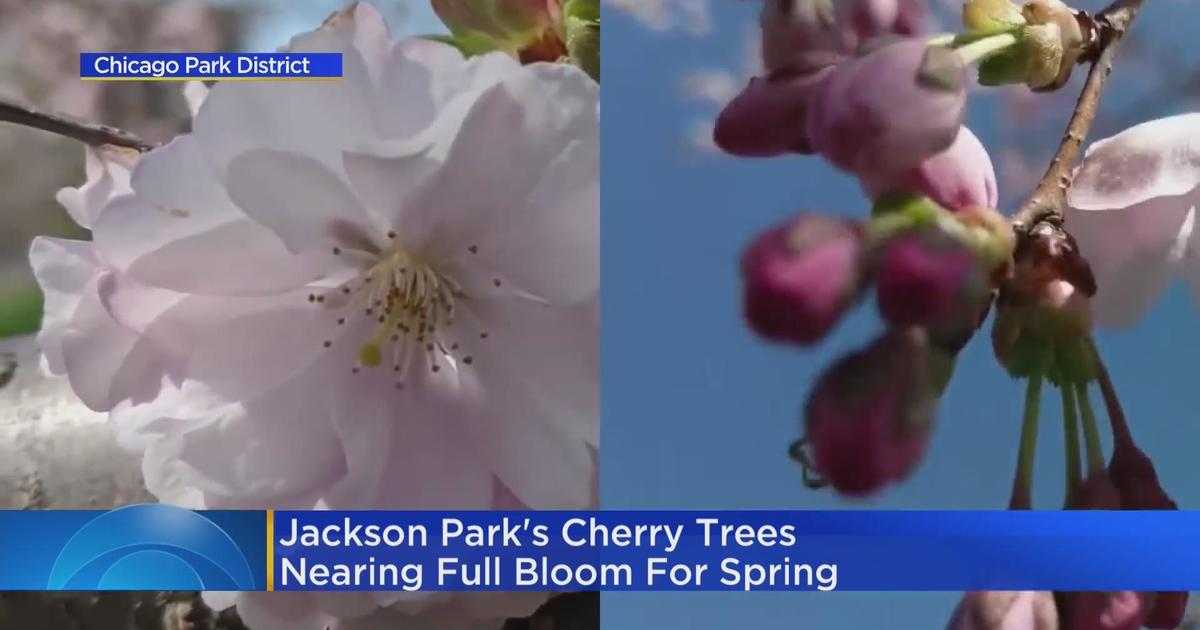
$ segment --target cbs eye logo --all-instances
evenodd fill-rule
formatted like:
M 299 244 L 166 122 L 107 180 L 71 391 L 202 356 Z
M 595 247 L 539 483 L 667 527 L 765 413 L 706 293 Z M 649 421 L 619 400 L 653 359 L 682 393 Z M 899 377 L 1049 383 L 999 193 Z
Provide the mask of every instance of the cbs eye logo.
M 172 506 L 154 504 L 130 506 L 101 514 L 78 530 L 62 548 L 50 572 L 46 588 L 53 590 L 216 590 L 221 591 L 256 590 L 253 573 L 243 552 L 226 532 L 209 519 L 192 511 Z

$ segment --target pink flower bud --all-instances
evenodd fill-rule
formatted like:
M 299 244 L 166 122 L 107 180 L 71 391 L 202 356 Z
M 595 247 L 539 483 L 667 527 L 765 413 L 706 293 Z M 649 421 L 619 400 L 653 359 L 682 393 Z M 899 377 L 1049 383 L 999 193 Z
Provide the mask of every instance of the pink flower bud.
M 762 157 L 778 155 L 790 152 L 812 153 L 806 134 L 806 113 L 809 99 L 814 90 L 832 69 L 827 68 L 811 74 L 787 75 L 779 73 L 768 78 L 753 78 L 747 86 L 724 107 L 715 124 L 713 138 L 716 145 L 729 154 L 747 157 Z
M 1102 470 L 1088 476 L 1088 477 L 1071 490 L 1067 500 L 1067 509 L 1078 510 L 1122 510 L 1122 497 L 1106 472 Z
M 756 239 L 743 254 L 741 267 L 744 284 L 744 312 L 750 327 L 765 338 L 804 344 L 816 342 L 828 333 L 853 301 L 860 295 L 863 276 L 863 239 L 860 226 L 848 220 L 824 215 L 804 214 L 770 230 Z
M 1177 505 L 1162 488 L 1152 461 L 1143 451 L 1134 444 L 1127 431 L 1116 436 L 1112 458 L 1109 465 L 1109 472 L 1120 495 L 1124 510 L 1178 510 Z M 1179 626 L 1186 611 L 1188 592 L 1161 592 L 1156 594 L 1143 623 L 1147 628 L 1160 629 L 1173 629 Z
M 839 65 L 812 97 L 808 109 L 807 132 L 814 149 L 840 168 L 872 181 L 895 179 L 915 168 L 924 160 L 949 148 L 959 134 L 966 100 L 964 67 L 954 52 L 942 47 L 929 47 L 921 40 L 904 39 L 880 47 L 859 58 Z
M 811 72 L 813 55 L 826 58 L 830 64 L 835 63 L 851 52 L 855 43 L 848 32 L 838 22 L 833 0 L 765 0 L 760 15 L 761 43 L 763 66 L 769 73 L 782 70 L 796 71 L 798 63 Z
M 1140 630 L 1142 626 L 1142 619 L 1145 612 L 1145 596 L 1140 593 L 1125 591 L 1112 593 L 1098 592 L 1086 592 L 1074 593 L 1070 600 L 1069 622 L 1064 630 Z
M 1158 630 L 1174 630 L 1180 626 L 1186 613 L 1189 593 L 1185 592 L 1160 592 L 1155 594 L 1152 604 L 1142 623 L 1147 628 Z
M 1049 592 L 1022 591 L 1018 592 L 972 592 L 964 594 L 947 625 L 947 630 L 1058 630 L 1058 613 L 1053 594 Z
M 928 385 L 928 345 L 923 333 L 917 329 L 890 331 L 866 348 L 842 358 L 821 376 L 810 395 L 805 409 L 807 436 L 811 451 L 813 468 L 840 493 L 848 495 L 866 495 L 877 491 L 887 484 L 905 478 L 922 456 L 927 445 L 935 400 Z
M 972 251 L 951 237 L 934 229 L 903 233 L 891 239 L 884 247 L 876 266 L 875 276 L 879 309 L 886 320 L 895 326 L 931 326 L 959 322 L 975 323 L 982 303 L 989 291 L 988 276 Z
M 998 204 L 997 182 L 993 164 L 986 150 L 978 139 L 967 127 L 963 126 L 949 148 L 920 162 L 918 166 L 893 177 L 881 172 L 879 178 L 863 177 L 861 184 L 870 198 L 876 199 L 885 194 L 905 192 L 925 196 L 947 209 L 954 211 L 963 211 L 976 208 L 996 208 Z

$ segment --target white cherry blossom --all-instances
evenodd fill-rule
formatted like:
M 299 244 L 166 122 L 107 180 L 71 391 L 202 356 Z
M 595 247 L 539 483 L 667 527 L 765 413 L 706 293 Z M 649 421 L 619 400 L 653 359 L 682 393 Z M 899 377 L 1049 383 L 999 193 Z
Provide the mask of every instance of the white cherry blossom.
M 42 343 L 48 368 L 67 375 L 80 398 L 93 409 L 110 410 L 126 445 L 144 450 L 146 486 L 163 501 L 203 508 L 494 509 L 593 507 L 598 446 L 599 86 L 580 70 L 561 64 L 522 65 L 500 53 L 465 59 L 452 47 L 425 40 L 393 41 L 377 11 L 359 3 L 291 42 L 286 50 L 343 52 L 345 77 L 341 81 L 219 83 L 207 91 L 190 86 L 194 130 L 142 156 L 132 171 L 90 167 L 88 185 L 60 196 L 76 220 L 93 231 L 93 243 L 40 240 L 30 255 L 47 297 Z M 471 620 L 529 613 L 545 596 L 346 594 L 313 594 L 290 599 L 249 593 L 237 600 L 260 629 L 346 622 L 343 628 L 395 616 L 456 628 L 449 617 Z
M 1181 275 L 1195 297 L 1200 297 L 1200 242 L 1195 232 L 1196 210 L 1200 195 L 1200 114 L 1184 114 L 1143 123 L 1090 146 L 1068 192 L 1067 229 L 1075 238 L 1096 276 L 1098 291 L 1092 302 L 1096 323 L 1118 328 L 1134 324 L 1153 304 L 1174 276 Z

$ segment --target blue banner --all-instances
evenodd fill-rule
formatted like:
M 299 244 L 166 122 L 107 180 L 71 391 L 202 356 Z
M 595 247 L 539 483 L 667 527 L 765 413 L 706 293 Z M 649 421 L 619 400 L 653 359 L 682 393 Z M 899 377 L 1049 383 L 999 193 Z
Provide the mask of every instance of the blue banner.
M 0 511 L 0 590 L 362 590 L 455 591 L 478 590 L 750 591 L 1100 590 L 1183 591 L 1200 589 L 1200 512 L 795 512 L 743 511 L 477 512 L 191 511 L 163 505 L 138 505 L 111 511 Z
M 343 76 L 342 53 L 80 53 L 80 78 L 86 80 L 307 80 L 336 79 Z

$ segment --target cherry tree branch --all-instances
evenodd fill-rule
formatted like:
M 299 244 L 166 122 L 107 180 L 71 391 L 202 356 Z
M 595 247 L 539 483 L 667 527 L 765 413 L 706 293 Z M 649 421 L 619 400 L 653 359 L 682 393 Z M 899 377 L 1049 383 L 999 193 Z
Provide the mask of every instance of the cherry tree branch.
M 8 99 L 0 98 L 0 121 L 43 130 L 80 141 L 86 144 L 94 146 L 107 144 L 130 148 L 143 152 L 150 150 L 153 146 L 132 133 L 112 127 L 81 121 L 63 114 L 44 112 Z
M 1095 117 L 1101 97 L 1112 69 L 1120 42 L 1139 12 L 1144 0 L 1117 0 L 1096 16 L 1097 37 L 1085 57 L 1094 59 L 1067 128 L 1053 159 L 1028 201 L 1017 211 L 1011 222 L 1019 237 L 1025 235 L 1040 222 L 1049 221 L 1061 225 L 1066 204 L 1066 193 L 1071 183 L 1072 171 L 1078 159 L 1081 147 Z

